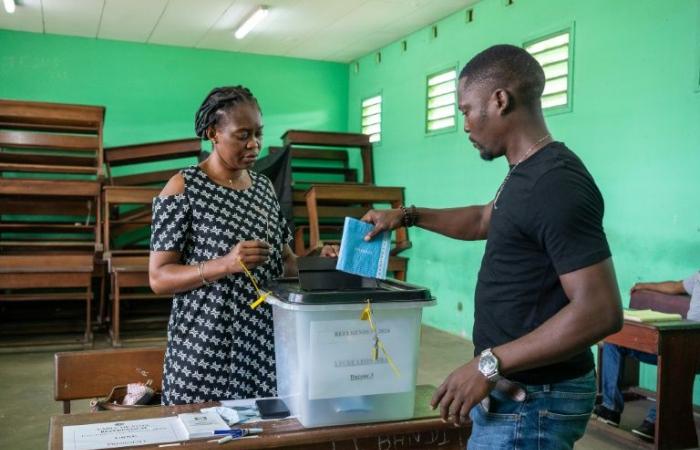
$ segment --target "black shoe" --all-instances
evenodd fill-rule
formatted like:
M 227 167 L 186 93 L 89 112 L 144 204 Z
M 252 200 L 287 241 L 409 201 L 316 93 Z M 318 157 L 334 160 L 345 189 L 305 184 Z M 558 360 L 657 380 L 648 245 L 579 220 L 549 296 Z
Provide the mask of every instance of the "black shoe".
M 632 429 L 632 433 L 636 434 L 636 435 L 645 440 L 650 442 L 654 442 L 655 436 L 655 423 L 645 420 L 636 428 Z
M 620 413 L 609 409 L 601 405 L 597 405 L 594 409 L 592 415 L 596 417 L 598 421 L 602 422 L 615 427 L 619 427 L 620 419 Z

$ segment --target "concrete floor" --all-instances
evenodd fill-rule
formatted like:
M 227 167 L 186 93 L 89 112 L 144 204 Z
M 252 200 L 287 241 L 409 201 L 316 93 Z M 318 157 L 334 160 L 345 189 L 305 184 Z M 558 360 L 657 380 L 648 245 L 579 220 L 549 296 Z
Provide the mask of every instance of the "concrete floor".
M 61 404 L 53 400 L 53 352 L 42 353 L 21 353 L 0 355 L 0 449 L 30 450 L 45 448 L 47 444 L 49 419 L 51 415 L 63 413 Z M 470 359 L 473 351 L 471 342 L 424 325 L 420 353 L 420 364 L 418 374 L 418 384 L 439 385 L 452 370 Z M 610 450 L 631 448 L 614 442 L 596 427 L 589 427 L 589 431 L 575 447 L 579 450 Z M 623 417 L 622 428 L 628 430 L 640 423 L 650 402 L 646 401 L 636 401 L 628 406 Z M 72 412 L 85 412 L 89 410 L 89 401 L 72 402 Z M 96 339 L 96 348 L 107 347 L 106 338 L 98 335 Z

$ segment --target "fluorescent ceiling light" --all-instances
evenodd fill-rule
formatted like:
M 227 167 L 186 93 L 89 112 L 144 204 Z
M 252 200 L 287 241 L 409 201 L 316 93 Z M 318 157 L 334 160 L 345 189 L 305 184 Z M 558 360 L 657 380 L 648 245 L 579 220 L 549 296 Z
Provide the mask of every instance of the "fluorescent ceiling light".
M 268 8 L 264 6 L 260 6 L 253 12 L 235 32 L 234 35 L 237 39 L 242 39 L 259 23 L 265 18 L 268 13 Z
M 11 14 L 15 12 L 16 7 L 15 2 L 15 0 L 3 0 L 4 6 L 6 11 Z

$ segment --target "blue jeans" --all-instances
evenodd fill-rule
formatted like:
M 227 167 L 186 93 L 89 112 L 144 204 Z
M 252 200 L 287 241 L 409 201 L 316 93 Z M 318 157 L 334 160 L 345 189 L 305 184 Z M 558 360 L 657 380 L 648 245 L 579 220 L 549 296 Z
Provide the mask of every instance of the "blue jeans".
M 584 376 L 559 383 L 544 385 L 522 385 L 527 393 L 524 401 L 517 401 L 496 390 L 492 391 L 488 398 L 488 402 L 482 402 L 469 411 L 472 422 L 472 432 L 467 446 L 469 450 L 525 450 L 536 449 L 557 450 L 572 449 L 575 442 L 583 436 L 595 402 L 596 386 L 594 372 L 592 371 Z
M 602 405 L 611 410 L 622 413 L 624 406 L 624 401 L 622 393 L 619 387 L 624 370 L 625 357 L 630 356 L 635 358 L 642 362 L 655 365 L 657 364 L 657 356 L 607 343 L 603 347 L 602 360 L 601 387 L 603 396 Z M 656 416 L 656 408 L 654 405 L 648 412 L 645 420 L 655 424 Z

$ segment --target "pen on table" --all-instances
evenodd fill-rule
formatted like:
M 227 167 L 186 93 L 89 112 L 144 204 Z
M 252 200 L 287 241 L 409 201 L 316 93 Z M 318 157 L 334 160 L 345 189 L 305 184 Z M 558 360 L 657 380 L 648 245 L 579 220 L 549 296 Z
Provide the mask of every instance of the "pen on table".
M 179 443 L 171 443 L 158 445 L 158 447 L 164 447 L 179 446 L 182 444 L 178 442 Z
M 233 438 L 246 436 L 250 434 L 258 434 L 263 432 L 262 428 L 236 428 L 232 429 L 228 429 L 216 430 L 212 433 L 215 435 L 227 435 Z

